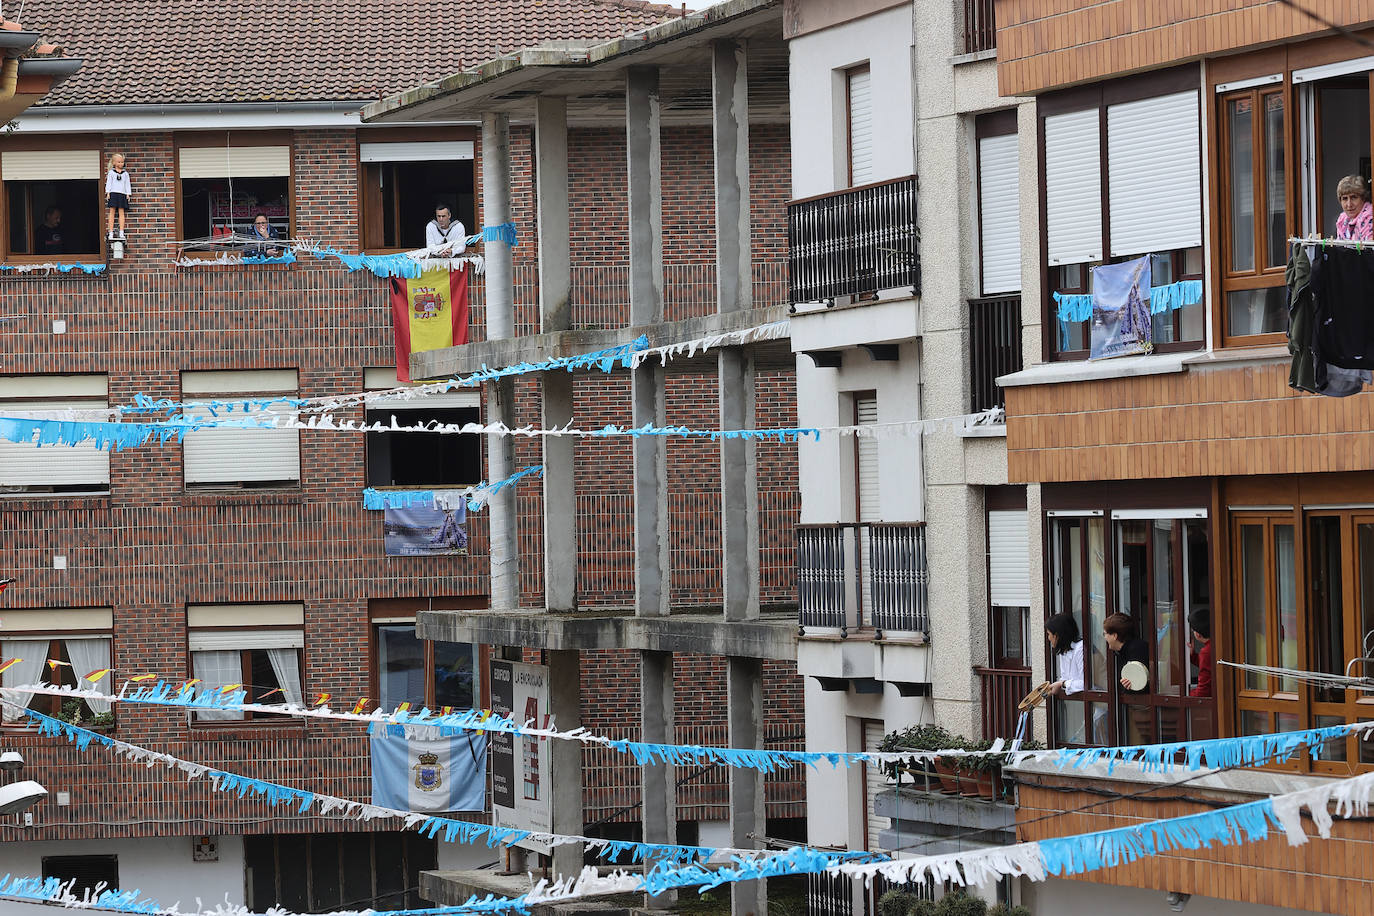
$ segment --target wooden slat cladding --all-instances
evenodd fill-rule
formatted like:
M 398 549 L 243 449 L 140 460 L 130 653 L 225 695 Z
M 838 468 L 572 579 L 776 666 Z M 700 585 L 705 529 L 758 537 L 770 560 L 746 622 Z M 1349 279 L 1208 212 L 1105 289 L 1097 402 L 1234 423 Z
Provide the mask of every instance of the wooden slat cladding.
M 1169 65 L 1274 42 L 1290 40 L 1327 31 L 1312 17 L 1272 0 L 1022 0 L 996 0 L 999 91 L 1003 96 L 1027 94 Z M 1362 27 L 1374 23 L 1374 8 L 1365 0 L 1304 0 L 1303 6 L 1316 16 L 1343 26 Z M 1351 44 L 1352 57 L 1359 47 Z
M 1007 388 L 1008 468 L 1010 482 L 1053 482 L 1357 471 L 1374 469 L 1374 398 L 1365 393 L 1341 400 L 1300 393 L 1288 388 L 1288 362 L 1278 362 L 1138 377 Z
M 1331 839 L 1314 839 L 1301 847 L 1290 846 L 1281 831 L 1260 842 L 1195 850 L 1174 849 L 1130 863 L 1096 870 L 1070 879 L 1105 884 L 1184 893 L 1239 902 L 1350 916 L 1365 916 L 1374 906 L 1374 881 L 1367 864 L 1374 859 L 1374 829 L 1368 821 L 1335 820 Z M 1100 794 L 1057 790 L 1024 783 L 1018 788 L 1018 841 L 1030 841 L 1133 825 L 1156 819 L 1180 816 L 1211 810 L 1203 804 L 1177 800 L 1177 793 L 1165 786 L 1159 794 L 1170 800 L 1118 799 L 1105 808 L 1078 812 L 1074 808 L 1104 803 Z M 1141 788 L 1134 784 L 1094 782 L 1092 787 L 1127 793 Z M 1200 798 L 1210 794 L 1200 789 L 1183 792 Z M 1247 801 L 1251 798 L 1231 797 L 1225 802 Z

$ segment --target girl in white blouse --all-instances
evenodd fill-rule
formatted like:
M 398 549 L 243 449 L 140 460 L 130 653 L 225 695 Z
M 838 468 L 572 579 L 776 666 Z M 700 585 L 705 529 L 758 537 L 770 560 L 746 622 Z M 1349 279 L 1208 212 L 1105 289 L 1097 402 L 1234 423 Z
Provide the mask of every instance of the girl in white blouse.
M 1055 696 L 1069 696 L 1082 692 L 1084 688 L 1084 663 L 1083 644 L 1077 623 L 1071 613 L 1063 612 L 1049 617 L 1045 626 L 1047 638 L 1055 656 L 1055 669 L 1058 679 L 1050 684 L 1049 692 Z

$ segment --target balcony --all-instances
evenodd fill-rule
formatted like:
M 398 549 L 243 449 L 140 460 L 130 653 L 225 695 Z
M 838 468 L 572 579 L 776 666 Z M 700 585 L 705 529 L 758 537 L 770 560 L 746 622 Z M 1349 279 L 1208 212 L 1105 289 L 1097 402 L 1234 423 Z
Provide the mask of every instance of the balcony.
M 791 303 L 825 302 L 832 305 L 839 296 L 857 298 L 890 289 L 909 288 L 913 296 L 919 293 L 920 279 L 917 220 L 917 178 L 912 176 L 793 202 L 788 206 L 789 274 L 789 298 Z
M 1022 352 L 1020 295 L 969 300 L 971 395 L 970 412 L 975 413 L 993 408 L 1005 408 L 1005 394 L 995 381 L 998 377 L 1019 371 L 1022 367 Z
M 807 626 L 835 628 L 846 638 L 851 630 L 870 626 L 879 640 L 885 631 L 929 634 L 928 579 L 924 523 L 840 523 L 832 525 L 797 525 L 797 573 L 800 631 L 804 634 Z
M 964 49 L 965 53 L 973 53 L 990 50 L 996 48 L 996 29 L 994 9 L 995 5 L 994 0 L 964 0 Z
M 975 666 L 973 670 L 979 677 L 981 692 L 981 717 L 982 735 L 983 739 L 1012 738 L 1016 734 L 1019 715 L 1017 707 L 1021 699 L 1031 690 L 1032 678 L 1030 669 L 1006 669 L 979 667 Z

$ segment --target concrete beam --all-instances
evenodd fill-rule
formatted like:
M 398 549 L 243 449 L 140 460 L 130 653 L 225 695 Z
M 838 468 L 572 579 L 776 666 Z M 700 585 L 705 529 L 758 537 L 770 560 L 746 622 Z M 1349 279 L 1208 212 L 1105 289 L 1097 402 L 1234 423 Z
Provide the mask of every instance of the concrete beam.
M 626 92 L 626 133 L 628 180 L 631 325 L 652 324 L 663 320 L 662 210 L 659 72 L 657 67 L 632 67 L 627 69 Z
M 645 651 L 640 654 L 641 688 L 641 740 L 652 743 L 676 744 L 673 652 L 669 651 Z M 659 763 L 642 767 L 642 828 L 645 842 L 672 845 L 677 843 L 675 766 Z M 648 896 L 646 903 L 652 909 L 666 909 L 676 902 L 676 891 L 670 891 L 656 896 Z
M 552 832 L 567 835 L 580 835 L 584 833 L 583 806 L 582 751 L 580 743 L 572 741 L 552 741 L 549 746 L 551 771 L 554 775 L 551 800 Z M 550 710 L 557 728 L 563 730 L 581 727 L 581 695 L 580 652 L 574 649 L 548 651 Z M 579 873 L 583 865 L 584 844 L 572 843 L 552 847 L 553 873 L 559 878 L 573 877 Z
M 722 571 L 724 610 L 727 621 L 741 621 L 757 618 L 760 614 L 759 545 L 756 442 L 743 439 L 721 439 L 720 444 L 721 479 Z M 752 356 L 743 350 L 731 348 L 719 352 L 719 413 L 721 429 L 747 429 L 755 427 L 755 374 Z
M 762 680 L 762 660 L 727 656 L 728 738 L 730 747 L 758 749 L 764 747 Z M 729 792 L 731 845 L 737 848 L 762 848 L 761 838 L 766 834 L 763 772 L 742 767 L 732 767 L 729 772 Z M 731 884 L 731 916 L 766 916 L 768 911 L 766 881 L 755 880 Z
M 656 347 L 746 329 L 783 320 L 788 317 L 786 306 L 779 305 L 720 314 L 714 314 L 668 322 L 662 321 L 610 330 L 577 330 L 555 331 L 505 340 L 486 340 L 454 347 L 411 354 L 412 378 L 444 378 L 479 371 L 483 366 L 498 367 L 572 356 L 630 343 L 641 335 L 648 337 L 650 347 Z M 753 345 L 761 348 L 773 344 L 787 345 L 787 338 Z M 715 350 L 696 354 L 695 358 L 714 358 Z M 693 358 L 685 353 L 674 358 L 674 363 Z

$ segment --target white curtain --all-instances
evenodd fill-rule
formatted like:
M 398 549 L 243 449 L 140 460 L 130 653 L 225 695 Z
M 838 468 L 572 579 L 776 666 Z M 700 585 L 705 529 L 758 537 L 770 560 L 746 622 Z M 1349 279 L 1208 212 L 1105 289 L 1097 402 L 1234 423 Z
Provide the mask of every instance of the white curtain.
M 79 688 L 93 689 L 106 693 L 110 693 L 112 680 L 111 674 L 107 674 L 97 682 L 93 684 L 84 681 L 85 676 L 98 670 L 110 667 L 110 640 L 106 638 L 76 638 L 64 640 Z M 86 700 L 93 713 L 99 714 L 108 713 L 111 705 L 109 701 L 101 700 Z
M 2 645 L 4 660 L 19 659 L 3 673 L 3 687 L 9 687 L 39 683 L 51 640 L 45 639 L 15 639 L 4 641 Z M 6 699 L 22 708 L 26 708 L 34 695 L 29 692 L 14 692 L 6 695 Z M 21 711 L 13 706 L 5 705 L 3 713 L 3 721 L 14 721 L 22 717 Z
M 303 697 L 298 650 L 294 648 L 270 648 L 266 650 L 274 674 L 289 704 L 303 705 Z
M 242 682 L 242 665 L 241 652 L 234 650 L 215 650 L 192 652 L 193 675 L 201 681 L 200 688 L 216 688 Z M 244 718 L 244 712 L 233 710 L 196 710 L 196 717 L 201 720 L 236 720 Z

